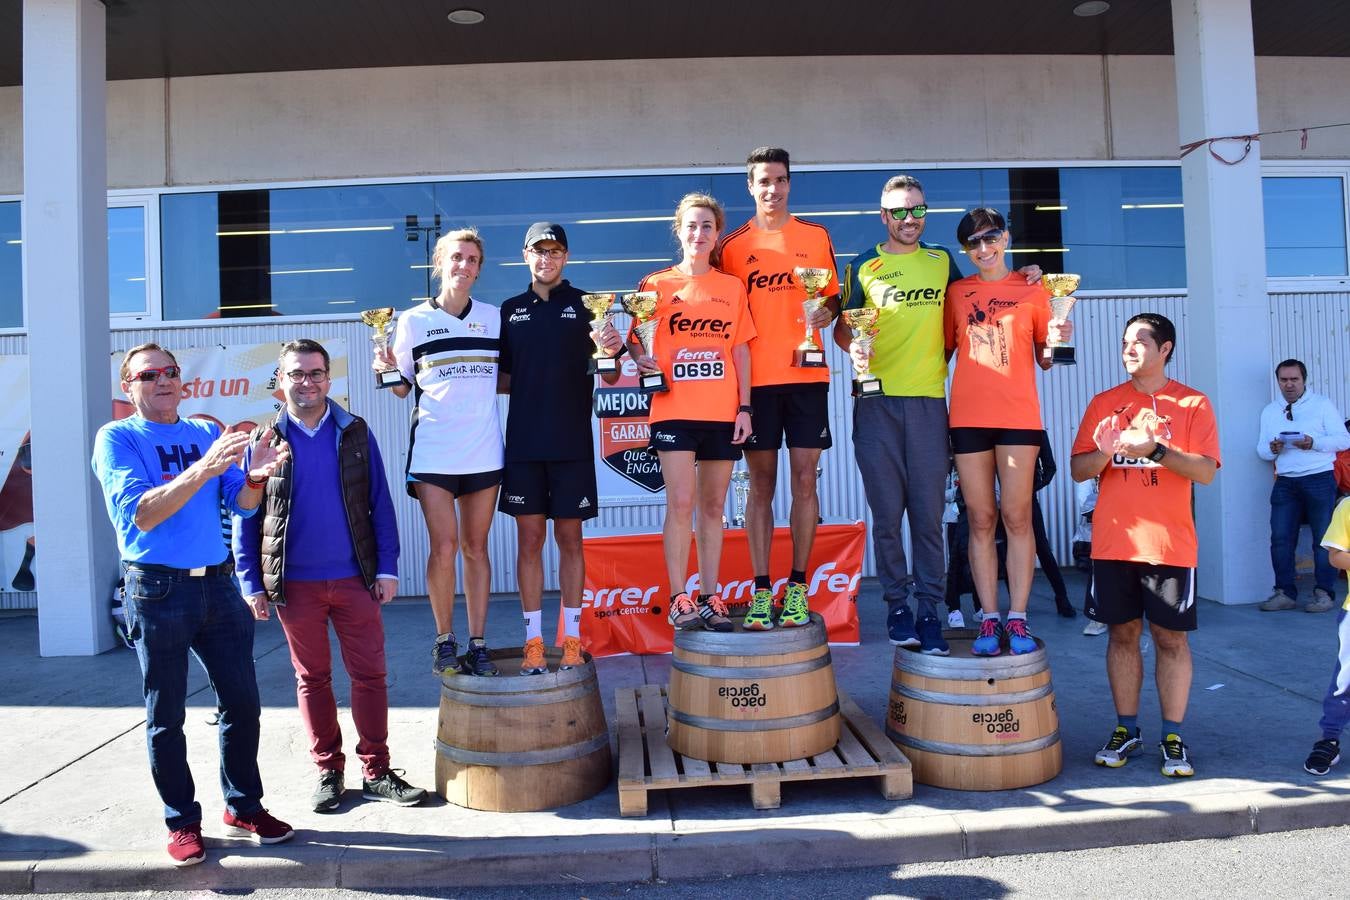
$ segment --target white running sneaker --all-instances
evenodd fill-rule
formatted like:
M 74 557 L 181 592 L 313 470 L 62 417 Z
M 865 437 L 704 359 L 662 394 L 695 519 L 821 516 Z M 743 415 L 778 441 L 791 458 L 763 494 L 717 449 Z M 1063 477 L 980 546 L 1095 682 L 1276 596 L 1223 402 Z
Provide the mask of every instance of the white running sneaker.
M 949 612 L 947 619 L 948 628 L 959 629 L 965 628 L 965 620 L 962 612 L 958 609 L 954 609 Z
M 1108 625 L 1104 623 L 1089 619 L 1081 633 L 1086 636 L 1094 636 L 1106 633 L 1109 629 Z

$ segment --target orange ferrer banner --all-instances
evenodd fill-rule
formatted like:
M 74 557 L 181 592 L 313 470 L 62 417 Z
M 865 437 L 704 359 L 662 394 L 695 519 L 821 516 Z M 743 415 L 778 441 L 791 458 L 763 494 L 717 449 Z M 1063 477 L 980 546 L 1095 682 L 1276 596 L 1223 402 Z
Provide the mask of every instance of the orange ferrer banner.
M 666 581 L 661 534 L 657 533 L 588 538 L 584 539 L 585 575 L 581 631 L 584 648 L 596 657 L 626 653 L 651 654 L 671 652 L 673 645 L 673 627 L 667 622 L 669 591 Z M 817 530 L 808 577 L 809 608 L 823 616 L 831 643 L 856 644 L 860 641 L 856 603 L 865 543 L 865 524 L 859 522 L 845 525 L 823 525 Z M 724 530 L 719 591 L 728 604 L 748 604 L 753 590 L 753 576 L 744 528 Z M 777 528 L 773 536 L 772 559 L 787 560 L 791 553 L 791 540 L 787 528 Z M 692 546 L 686 588 L 692 595 L 698 589 L 697 555 Z M 775 595 L 781 597 L 782 580 L 775 584 Z M 560 644 L 563 634 L 560 618 L 557 639 Z

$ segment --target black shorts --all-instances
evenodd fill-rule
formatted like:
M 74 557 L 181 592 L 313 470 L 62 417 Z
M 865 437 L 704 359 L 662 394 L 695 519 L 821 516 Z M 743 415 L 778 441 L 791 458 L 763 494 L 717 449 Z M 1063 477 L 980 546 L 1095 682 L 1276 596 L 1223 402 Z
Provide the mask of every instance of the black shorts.
M 1151 624 L 1175 631 L 1194 631 L 1197 627 L 1197 616 L 1194 569 L 1176 566 L 1154 565 L 1142 562 L 1094 559 L 1091 589 L 1083 610 L 1088 618 L 1110 625 L 1124 624 L 1145 616 Z
M 509 515 L 543 515 L 553 519 L 590 519 L 599 514 L 595 465 L 592 460 L 568 460 L 564 461 L 507 461 L 503 470 L 502 491 L 499 500 L 499 511 Z
M 1040 446 L 1042 442 L 1043 429 L 1020 429 L 960 427 L 948 429 L 952 449 L 954 454 L 974 453 L 991 451 L 997 446 L 1019 445 L 1024 446 Z
M 744 445 L 746 450 L 778 450 L 782 445 L 785 434 L 788 448 L 827 449 L 833 446 L 828 417 L 828 390 L 822 385 L 806 385 L 801 387 L 784 388 L 779 386 L 752 388 L 751 396 L 753 432 Z
M 732 443 L 734 423 L 719 423 L 675 421 L 651 424 L 650 449 L 655 452 L 672 451 L 693 451 L 697 460 L 714 461 L 718 460 L 735 461 L 741 459 L 743 448 Z
M 416 499 L 415 484 L 419 482 L 437 486 L 457 497 L 475 493 L 485 489 L 494 488 L 501 483 L 503 470 L 499 469 L 487 472 L 466 474 L 408 473 L 406 487 L 408 495 Z

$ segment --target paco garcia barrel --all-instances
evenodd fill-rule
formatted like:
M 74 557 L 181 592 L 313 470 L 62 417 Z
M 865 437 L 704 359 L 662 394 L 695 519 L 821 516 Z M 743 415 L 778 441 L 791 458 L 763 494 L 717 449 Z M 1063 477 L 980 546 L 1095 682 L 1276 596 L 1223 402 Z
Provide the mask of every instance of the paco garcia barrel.
M 970 655 L 970 645 L 978 632 L 966 629 L 947 633 L 952 655 L 938 658 L 903 648 L 896 649 L 886 728 L 887 733 L 912 762 L 914 781 L 932 786 L 964 790 L 997 790 L 1030 786 L 1050 780 L 1061 772 L 1062 757 L 1057 710 L 1045 646 L 1030 654 L 977 657 Z
M 585 666 L 558 672 L 559 652 L 548 653 L 548 674 L 517 676 L 522 651 L 496 650 L 491 656 L 504 674 L 493 678 L 448 673 L 442 680 L 435 774 L 436 791 L 451 803 L 473 809 L 510 812 L 554 809 L 587 799 L 605 789 L 611 777 L 611 748 L 594 666 L 588 653 Z
M 830 653 L 823 619 L 813 612 L 810 623 L 798 628 L 778 628 L 765 632 L 745 632 L 738 623 L 734 632 L 721 633 L 700 630 L 676 631 L 669 697 L 669 745 L 677 752 L 695 759 L 732 763 L 781 762 L 816 755 L 834 747 L 839 738 L 840 715 Z

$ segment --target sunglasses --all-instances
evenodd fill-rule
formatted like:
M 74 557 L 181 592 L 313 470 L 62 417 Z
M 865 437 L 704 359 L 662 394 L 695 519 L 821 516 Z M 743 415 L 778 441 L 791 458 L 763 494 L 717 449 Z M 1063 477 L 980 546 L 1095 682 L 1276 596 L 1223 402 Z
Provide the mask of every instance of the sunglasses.
M 148 382 L 155 382 L 162 376 L 171 380 L 179 378 L 181 374 L 181 369 L 177 366 L 167 366 L 162 368 L 147 368 L 131 375 L 128 380 L 150 383 Z
M 899 207 L 886 209 L 885 211 L 893 220 L 902 221 L 908 216 L 912 216 L 916 220 L 921 220 L 926 216 L 928 209 L 926 205 L 921 204 L 910 207 Z
M 969 236 L 963 243 L 963 246 L 967 249 L 974 249 L 985 243 L 992 244 L 996 243 L 1005 233 L 1005 229 L 996 229 L 976 235 Z
M 1290 403 L 1285 405 L 1284 410 L 1284 414 L 1287 420 L 1293 422 L 1292 409 L 1292 403 Z

